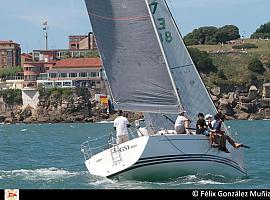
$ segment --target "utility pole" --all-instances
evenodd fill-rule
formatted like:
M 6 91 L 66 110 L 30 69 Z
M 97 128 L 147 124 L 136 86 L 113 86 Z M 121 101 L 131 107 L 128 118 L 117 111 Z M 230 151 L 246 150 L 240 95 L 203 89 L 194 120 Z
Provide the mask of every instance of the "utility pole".
M 45 50 L 48 50 L 48 22 L 46 21 L 44 22 L 43 23 L 43 31 L 45 31 Z

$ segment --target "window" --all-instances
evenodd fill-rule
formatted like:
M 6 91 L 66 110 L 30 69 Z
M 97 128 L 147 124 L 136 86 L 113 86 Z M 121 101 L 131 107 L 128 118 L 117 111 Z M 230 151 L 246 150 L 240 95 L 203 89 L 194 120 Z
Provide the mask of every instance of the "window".
M 60 73 L 60 77 L 64 78 L 67 77 L 67 73 Z
M 91 72 L 90 76 L 92 77 L 96 77 L 97 76 L 97 72 Z
M 73 57 L 78 58 L 80 57 L 80 52 L 73 52 Z
M 7 55 L 8 57 L 12 57 L 13 56 L 13 52 L 11 51 L 7 51 Z
M 79 77 L 87 77 L 87 73 L 85 72 L 81 72 L 80 74 L 79 72 Z
M 44 82 L 45 87 L 48 88 L 52 88 L 53 87 L 53 83 L 51 82 Z
M 57 78 L 57 74 L 55 73 L 50 73 L 50 78 Z
M 25 80 L 28 81 L 36 81 L 36 79 L 37 77 L 33 75 L 27 75 L 26 77 L 25 75 Z
M 34 54 L 34 61 L 39 61 L 40 53 L 36 52 Z
M 77 77 L 77 73 L 69 73 L 69 77 Z
M 71 82 L 69 81 L 70 82 L 66 81 L 64 82 L 63 83 L 63 87 L 70 87 L 71 86 Z
M 61 89 L 62 85 L 62 82 L 55 82 L 55 87 L 59 87 L 58 88 L 60 87 Z

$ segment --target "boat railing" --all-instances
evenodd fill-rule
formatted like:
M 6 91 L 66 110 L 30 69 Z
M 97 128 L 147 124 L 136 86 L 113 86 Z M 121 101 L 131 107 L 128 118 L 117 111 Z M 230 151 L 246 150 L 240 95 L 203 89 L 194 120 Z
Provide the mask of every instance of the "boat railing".
M 114 133 L 111 133 L 108 139 L 105 139 L 109 136 L 105 135 L 103 136 L 98 138 L 92 139 L 90 139 L 86 141 L 81 144 L 81 151 L 84 155 L 85 160 L 87 160 L 91 158 L 94 155 L 112 147 L 116 144 L 116 140 L 114 136 L 113 137 Z
M 98 138 L 90 139 L 85 142 L 81 144 L 81 151 L 84 155 L 85 160 L 87 160 L 91 158 L 94 155 L 103 151 L 107 149 L 114 148 L 114 150 L 117 145 L 118 147 L 117 140 L 115 134 L 115 132 L 111 132 L 109 135 L 109 138 L 107 138 L 108 136 L 106 135 L 103 136 Z M 128 129 L 129 133 L 129 141 L 138 137 L 138 135 L 135 130 L 134 130 L 130 128 Z M 100 145 L 101 144 L 103 145 Z

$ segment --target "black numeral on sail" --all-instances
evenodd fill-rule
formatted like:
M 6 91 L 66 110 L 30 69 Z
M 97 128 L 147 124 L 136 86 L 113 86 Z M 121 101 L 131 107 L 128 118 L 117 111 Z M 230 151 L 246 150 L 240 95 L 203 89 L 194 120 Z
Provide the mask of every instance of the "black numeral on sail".
M 173 40 L 173 39 L 172 35 L 170 31 L 166 31 L 166 22 L 165 18 L 158 18 L 156 19 L 157 29 L 160 31 L 164 30 L 166 32 L 164 33 L 159 32 L 160 41 L 163 43 L 165 40 L 167 43 L 171 43 Z M 149 4 L 151 11 L 153 15 L 156 13 L 158 5 L 158 2 L 155 0 L 153 2 Z
M 172 36 L 171 32 L 167 31 L 165 34 L 165 41 L 169 43 L 171 43 L 173 39 Z
M 156 9 L 157 11 L 158 2 L 155 1 L 149 4 L 149 5 L 151 9 L 153 15 L 154 13 L 155 15 Z

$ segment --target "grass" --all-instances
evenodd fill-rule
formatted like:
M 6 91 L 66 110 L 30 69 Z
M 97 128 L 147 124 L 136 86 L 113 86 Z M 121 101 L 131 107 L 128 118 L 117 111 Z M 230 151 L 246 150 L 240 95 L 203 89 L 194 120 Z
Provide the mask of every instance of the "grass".
M 242 42 L 254 44 L 259 47 L 257 48 L 245 50 L 233 50 L 232 47 L 237 44 L 212 45 L 201 45 L 191 46 L 191 47 L 200 49 L 199 50 L 208 52 L 210 56 L 213 60 L 213 62 L 218 68 L 219 70 L 223 69 L 224 73 L 228 80 L 221 80 L 217 75 L 213 73 L 207 76 L 202 76 L 207 86 L 212 87 L 219 84 L 222 85 L 236 85 L 249 87 L 252 82 L 250 77 L 255 76 L 257 77 L 257 87 L 261 87 L 262 83 L 270 82 L 270 74 L 269 69 L 262 75 L 260 74 L 252 73 L 247 67 L 251 59 L 255 57 L 259 58 L 263 63 L 267 63 L 270 59 L 270 40 L 246 39 Z

